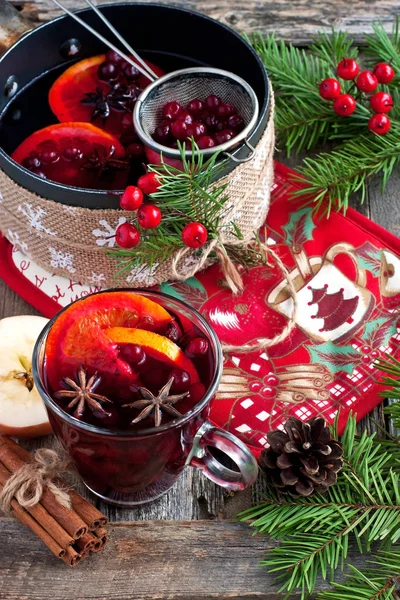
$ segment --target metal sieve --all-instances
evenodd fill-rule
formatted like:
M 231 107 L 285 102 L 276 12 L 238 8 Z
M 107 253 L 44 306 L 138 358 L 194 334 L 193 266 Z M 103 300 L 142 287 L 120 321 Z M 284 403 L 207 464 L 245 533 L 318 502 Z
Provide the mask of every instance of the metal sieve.
M 223 151 L 233 160 L 237 162 L 246 162 L 254 156 L 254 149 L 250 144 L 247 139 L 252 132 L 257 122 L 259 111 L 258 99 L 254 91 L 248 83 L 240 77 L 230 72 L 214 68 L 207 68 L 198 67 L 179 70 L 161 77 L 148 86 L 140 95 L 135 105 L 133 118 L 136 133 L 147 147 L 166 156 L 180 159 L 180 151 L 155 142 L 152 136 L 158 124 L 163 120 L 162 113 L 162 108 L 167 102 L 176 101 L 184 106 L 195 97 L 201 100 L 212 94 L 221 98 L 223 102 L 233 105 L 243 119 L 245 126 L 243 130 L 226 143 L 199 151 L 204 155 L 211 155 L 217 150 Z M 250 150 L 250 154 L 244 159 L 237 159 L 226 151 L 241 145 L 244 142 Z M 186 150 L 184 155 L 191 157 L 191 150 Z
M 247 138 L 251 134 L 257 123 L 259 111 L 258 99 L 253 89 L 245 80 L 231 72 L 209 67 L 198 67 L 179 70 L 161 77 L 157 77 L 147 64 L 119 33 L 98 8 L 91 0 L 84 0 L 132 55 L 136 58 L 136 62 L 70 10 L 57 0 L 51 0 L 61 9 L 137 69 L 152 82 L 141 94 L 136 102 L 133 115 L 133 121 L 137 134 L 147 147 L 168 157 L 179 159 L 181 155 L 178 149 L 171 148 L 158 143 L 151 137 L 162 118 L 161 112 L 163 107 L 166 103 L 174 100 L 185 106 L 191 99 L 196 98 L 203 100 L 209 95 L 213 94 L 221 98 L 224 103 L 232 104 L 244 120 L 245 126 L 241 132 L 227 142 L 210 148 L 199 150 L 202 155 L 211 155 L 217 150 L 222 151 L 235 162 L 247 162 L 253 158 L 255 150 Z M 249 148 L 250 152 L 244 159 L 238 159 L 226 151 L 237 148 L 242 142 Z M 190 157 L 192 152 L 186 149 L 185 156 Z

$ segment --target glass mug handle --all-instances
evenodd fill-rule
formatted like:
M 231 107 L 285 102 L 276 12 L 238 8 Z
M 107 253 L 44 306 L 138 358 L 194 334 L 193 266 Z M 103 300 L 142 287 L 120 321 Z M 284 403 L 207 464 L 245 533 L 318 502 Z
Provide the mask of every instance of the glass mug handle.
M 228 432 L 213 425 L 209 421 L 205 421 L 196 434 L 194 439 L 192 448 L 187 460 L 186 464 L 200 469 L 206 477 L 221 486 L 233 490 L 238 491 L 242 490 L 251 485 L 256 481 L 258 473 L 258 467 L 256 459 L 244 443 L 235 436 Z M 210 451 L 208 447 L 215 448 L 224 453 L 236 464 L 239 470 L 235 471 L 226 467 L 215 458 Z

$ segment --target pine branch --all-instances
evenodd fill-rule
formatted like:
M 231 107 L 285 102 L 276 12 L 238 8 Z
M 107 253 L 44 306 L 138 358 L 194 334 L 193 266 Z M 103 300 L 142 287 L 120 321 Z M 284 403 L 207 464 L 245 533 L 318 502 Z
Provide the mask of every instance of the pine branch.
M 317 600 L 399 600 L 400 586 L 400 547 L 392 548 L 390 552 L 380 551 L 367 562 L 374 566 L 365 568 L 362 571 L 351 565 L 349 565 L 351 572 L 343 584 L 333 583 L 333 590 L 324 591 L 317 595 Z
M 339 474 L 337 484 L 331 487 L 325 496 L 319 495 L 294 500 L 271 489 L 263 502 L 238 516 L 243 520 L 251 519 L 251 524 L 259 533 L 266 533 L 280 541 L 279 545 L 271 550 L 268 556 L 262 563 L 271 572 L 277 573 L 282 583 L 281 591 L 290 593 L 295 589 L 300 589 L 302 599 L 306 598 L 314 589 L 317 576 L 321 574 L 325 579 L 338 568 L 343 569 L 350 542 L 355 540 L 360 552 L 370 551 L 372 544 L 378 543 L 384 548 L 396 542 L 400 536 L 400 493 L 399 489 L 400 473 L 399 465 L 385 447 L 365 433 L 359 438 L 355 437 L 356 423 L 355 417 L 350 417 L 342 439 L 345 463 L 343 469 Z
M 390 87 L 398 85 L 400 77 L 400 29 L 399 31 L 400 19 L 398 15 L 394 22 L 391 35 L 387 33 L 381 21 L 373 24 L 374 34 L 366 35 L 367 46 L 364 53 L 369 57 L 369 62 L 371 66 L 378 62 L 387 62 L 392 65 L 396 73 L 395 79 L 391 82 Z
M 387 355 L 387 360 L 382 359 L 376 362 L 373 366 L 390 376 L 384 378 L 381 382 L 383 385 L 390 386 L 390 389 L 383 392 L 380 395 L 386 398 L 394 399 L 398 401 L 384 408 L 384 412 L 393 420 L 393 424 L 396 428 L 400 428 L 400 361 L 391 355 Z

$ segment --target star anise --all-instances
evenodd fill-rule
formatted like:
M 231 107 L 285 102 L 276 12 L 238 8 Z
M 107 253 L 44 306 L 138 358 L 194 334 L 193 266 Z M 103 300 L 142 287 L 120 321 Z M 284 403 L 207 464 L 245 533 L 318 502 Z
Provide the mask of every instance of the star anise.
M 101 88 L 97 88 L 95 92 L 85 93 L 85 97 L 81 101 L 82 104 L 90 105 L 94 107 L 92 114 L 91 120 L 94 121 L 99 118 L 103 119 L 103 125 L 109 116 L 112 108 L 116 110 L 129 112 L 132 111 L 135 103 L 142 90 L 135 85 L 127 85 L 115 84 L 108 93 L 104 93 Z
M 107 148 L 99 144 L 93 144 L 93 150 L 91 154 L 85 156 L 86 161 L 83 165 L 83 168 L 90 170 L 95 170 L 99 171 L 99 176 L 101 176 L 103 172 L 109 168 L 120 169 L 126 169 L 130 165 L 128 160 L 114 158 L 115 150 L 115 146 L 111 144 Z
M 95 416 L 105 417 L 110 415 L 103 408 L 100 403 L 112 403 L 112 401 L 105 396 L 95 393 L 95 391 L 101 381 L 101 377 L 98 377 L 96 372 L 89 380 L 87 377 L 87 371 L 80 365 L 77 375 L 77 382 L 68 377 L 63 379 L 63 383 L 70 388 L 58 391 L 54 394 L 55 398 L 61 400 L 70 399 L 67 409 L 76 408 L 72 415 L 80 420 L 83 416 L 86 408 L 89 408 Z
M 139 390 L 143 398 L 132 403 L 123 405 L 125 407 L 143 409 L 135 419 L 133 419 L 132 424 L 138 423 L 154 413 L 155 428 L 161 424 L 163 411 L 174 417 L 180 417 L 183 415 L 172 405 L 174 404 L 188 395 L 188 392 L 177 395 L 168 395 L 174 380 L 172 376 L 169 380 L 155 396 L 148 388 L 140 387 Z

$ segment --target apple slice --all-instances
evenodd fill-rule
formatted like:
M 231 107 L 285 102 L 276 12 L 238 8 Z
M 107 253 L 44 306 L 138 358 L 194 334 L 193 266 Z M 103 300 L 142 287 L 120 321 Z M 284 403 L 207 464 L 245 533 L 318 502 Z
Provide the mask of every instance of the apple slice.
M 33 382 L 31 367 L 32 367 L 32 352 L 36 340 L 48 320 L 42 317 L 26 315 L 5 318 L 0 321 L 0 433 L 21 438 L 37 437 L 51 433 L 51 427 L 49 423 L 45 407 Z

